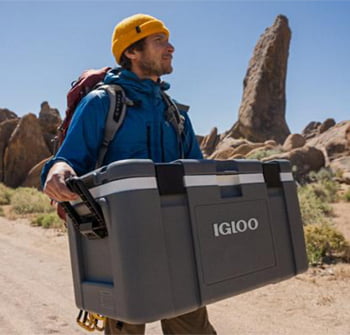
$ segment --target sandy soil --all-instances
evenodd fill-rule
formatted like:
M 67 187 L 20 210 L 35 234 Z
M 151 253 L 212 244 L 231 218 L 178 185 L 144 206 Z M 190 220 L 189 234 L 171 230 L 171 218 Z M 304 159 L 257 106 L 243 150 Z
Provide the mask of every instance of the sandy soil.
M 88 334 L 74 323 L 78 311 L 74 302 L 67 237 L 63 234 L 53 230 L 31 227 L 26 220 L 10 221 L 0 217 L 0 281 L 1 285 L 0 296 L 0 334 L 27 335 L 58 334 Z M 211 320 L 219 334 L 262 335 L 286 335 L 291 334 L 326 335 L 350 335 L 350 264 L 342 264 L 321 269 L 311 269 L 306 273 L 280 283 L 267 286 L 208 306 Z M 350 203 L 335 204 L 335 221 L 342 231 L 350 238 Z M 162 334 L 158 322 L 147 325 L 146 334 Z

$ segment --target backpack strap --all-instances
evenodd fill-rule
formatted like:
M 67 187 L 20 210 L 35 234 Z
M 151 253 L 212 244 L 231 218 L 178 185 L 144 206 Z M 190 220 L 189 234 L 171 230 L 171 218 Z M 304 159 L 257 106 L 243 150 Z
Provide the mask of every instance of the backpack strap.
M 122 87 L 114 84 L 110 85 L 102 85 L 97 88 L 106 90 L 109 96 L 110 104 L 108 114 L 106 119 L 104 135 L 103 141 L 99 151 L 98 159 L 96 163 L 96 168 L 101 167 L 110 143 L 121 126 L 125 118 L 126 112 L 127 107 L 134 105 L 133 101 L 127 98 L 124 91 Z
M 184 125 L 185 119 L 181 114 L 179 111 L 179 107 L 184 110 L 188 111 L 189 107 L 184 105 L 178 104 L 173 101 L 170 96 L 163 91 L 161 91 L 162 96 L 168 107 L 166 111 L 166 118 L 168 121 L 174 128 L 177 134 L 178 146 L 179 146 L 180 154 L 180 158 L 182 159 L 184 158 L 184 154 L 182 136 L 184 132 Z

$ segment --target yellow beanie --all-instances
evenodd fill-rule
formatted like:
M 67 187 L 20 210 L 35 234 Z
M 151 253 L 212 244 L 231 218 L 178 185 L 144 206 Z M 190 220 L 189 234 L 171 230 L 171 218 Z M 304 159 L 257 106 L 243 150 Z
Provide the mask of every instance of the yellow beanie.
M 122 53 L 131 45 L 135 42 L 143 38 L 156 33 L 165 33 L 169 38 L 169 31 L 166 27 L 163 22 L 149 15 L 141 14 L 137 14 L 126 18 L 116 25 L 112 37 L 112 52 L 117 62 L 119 64 Z

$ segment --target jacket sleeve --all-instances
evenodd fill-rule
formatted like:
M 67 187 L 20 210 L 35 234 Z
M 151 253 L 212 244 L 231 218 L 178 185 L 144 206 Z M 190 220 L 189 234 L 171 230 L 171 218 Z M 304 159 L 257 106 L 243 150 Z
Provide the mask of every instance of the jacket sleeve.
M 180 112 L 185 118 L 183 141 L 184 153 L 185 158 L 192 159 L 203 159 L 203 156 L 193 129 L 188 113 L 184 112 Z
M 84 174 L 94 169 L 97 161 L 99 149 L 103 138 L 105 124 L 105 120 L 107 116 L 109 105 L 108 96 L 102 92 L 92 92 L 82 99 L 75 112 L 72 119 L 65 139 L 55 156 L 44 165 L 41 176 L 42 185 L 44 184 L 49 170 L 56 161 L 64 161 L 72 167 L 78 175 Z

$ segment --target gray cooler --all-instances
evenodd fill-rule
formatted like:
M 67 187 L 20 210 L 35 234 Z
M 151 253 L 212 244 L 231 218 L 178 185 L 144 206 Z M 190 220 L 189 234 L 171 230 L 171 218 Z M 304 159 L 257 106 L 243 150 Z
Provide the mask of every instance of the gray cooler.
M 116 162 L 71 181 L 71 187 L 79 193 L 83 201 L 76 202 L 67 209 L 70 214 L 68 229 L 76 303 L 79 308 L 131 323 L 143 323 L 176 316 L 228 297 L 271 283 L 289 278 L 308 269 L 301 217 L 295 186 L 288 161 L 276 161 L 265 163 L 248 160 L 214 161 L 208 160 L 182 160 L 165 164 L 155 164 L 150 160 L 126 160 Z

